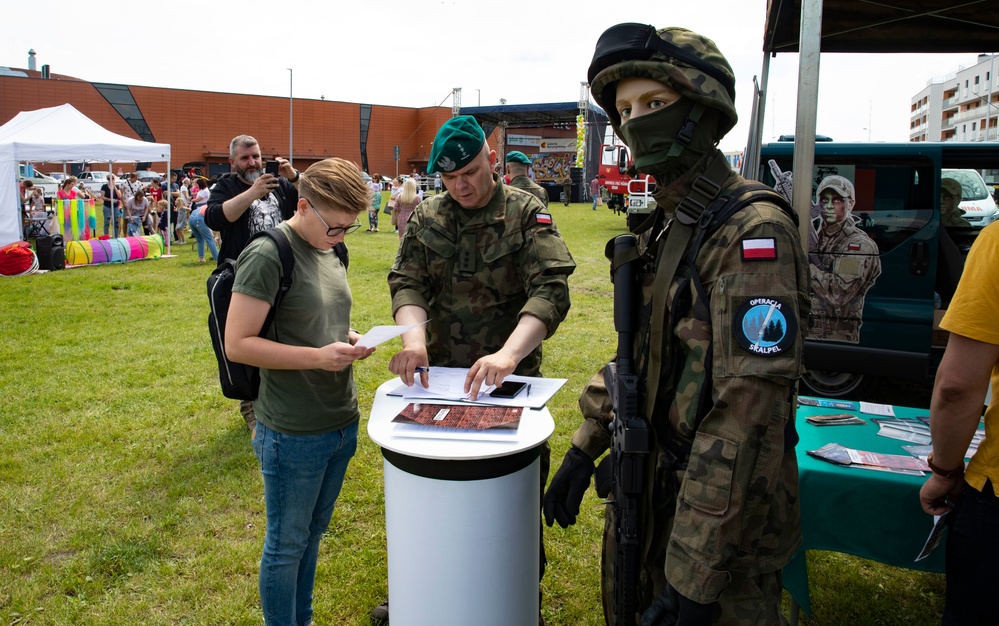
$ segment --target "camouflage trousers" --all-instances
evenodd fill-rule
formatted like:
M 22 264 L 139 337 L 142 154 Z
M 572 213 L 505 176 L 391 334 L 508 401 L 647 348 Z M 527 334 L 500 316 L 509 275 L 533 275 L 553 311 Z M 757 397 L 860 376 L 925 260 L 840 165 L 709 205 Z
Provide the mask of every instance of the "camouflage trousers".
M 789 623 L 781 611 L 782 586 L 780 570 L 773 572 L 733 579 L 719 599 L 714 622 L 715 626 L 785 626 Z M 615 524 L 613 507 L 609 505 L 605 509 L 605 524 L 603 534 L 601 574 L 601 592 L 606 626 L 619 626 L 613 613 L 614 603 Z M 638 604 L 643 610 L 651 604 L 666 587 L 667 582 L 664 571 L 663 563 L 642 563 Z M 641 615 L 635 615 L 635 622 L 625 622 L 627 626 L 640 623 Z

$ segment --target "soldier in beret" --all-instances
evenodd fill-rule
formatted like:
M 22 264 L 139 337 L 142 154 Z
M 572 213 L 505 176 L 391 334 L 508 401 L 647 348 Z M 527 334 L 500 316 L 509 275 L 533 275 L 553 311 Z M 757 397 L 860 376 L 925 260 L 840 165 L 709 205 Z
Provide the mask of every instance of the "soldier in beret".
M 616 572 L 616 509 L 609 504 L 605 516 L 603 585 L 605 614 L 608 625 L 683 626 L 734 625 L 771 626 L 782 623 L 780 572 L 800 544 L 794 421 L 796 384 L 802 370 L 802 322 L 808 314 L 808 262 L 789 206 L 775 192 L 751 185 L 729 167 L 717 143 L 736 124 L 735 78 L 729 63 L 710 39 L 682 28 L 657 29 L 645 24 L 621 24 L 608 29 L 598 41 L 588 73 L 591 92 L 634 155 L 638 171 L 656 177 L 656 209 L 638 231 L 634 260 L 640 294 L 633 306 L 638 322 L 633 351 L 638 379 L 637 417 L 647 422 L 649 444 L 640 457 L 644 475 L 637 510 L 637 599 L 631 615 L 615 608 L 614 594 L 625 572 Z M 613 406 L 600 373 L 588 385 L 579 401 L 585 419 L 543 499 L 546 523 L 574 524 L 596 460 L 610 447 Z M 612 483 L 614 456 L 599 469 L 598 494 Z
M 506 170 L 510 180 L 509 185 L 513 187 L 523 189 L 536 196 L 547 208 L 549 201 L 547 191 L 528 177 L 528 170 L 531 164 L 530 158 L 520 151 L 510 151 L 506 157 Z
M 412 214 L 388 279 L 395 322 L 401 325 L 429 322 L 401 336 L 403 349 L 392 357 L 389 368 L 408 385 L 414 384 L 416 370 L 430 365 L 470 368 L 464 387 L 474 400 L 483 385 L 498 385 L 510 374 L 541 376 L 542 341 L 552 336 L 570 308 L 568 278 L 576 266 L 547 209 L 535 195 L 503 184 L 493 171 L 497 152 L 491 150 L 477 121 L 471 116 L 457 116 L 443 124 L 432 143 L 427 174 L 439 172 L 446 192 L 423 201 Z M 546 443 L 541 454 L 541 490 L 547 479 L 550 450 Z M 377 606 L 372 619 L 387 619 L 387 606 Z M 422 385 L 428 385 L 428 373 L 420 372 Z M 543 546 L 541 572 L 544 568 Z

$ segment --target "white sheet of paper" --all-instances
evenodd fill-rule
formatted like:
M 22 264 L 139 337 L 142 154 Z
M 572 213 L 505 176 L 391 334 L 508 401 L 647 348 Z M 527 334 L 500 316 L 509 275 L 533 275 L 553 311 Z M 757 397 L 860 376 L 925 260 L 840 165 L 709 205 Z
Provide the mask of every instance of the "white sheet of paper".
M 464 390 L 464 382 L 469 370 L 468 368 L 454 368 L 431 366 L 429 376 L 429 388 L 422 387 L 417 376 L 415 385 L 408 387 L 403 384 L 388 394 L 414 400 L 425 400 L 432 399 L 465 402 L 470 401 Z M 510 375 L 503 380 L 529 383 L 529 388 L 513 398 L 493 398 L 488 394 L 495 386 L 483 386 L 475 403 L 499 406 L 518 406 L 532 408 L 542 408 L 565 383 L 567 379 L 544 378 Z
M 372 327 L 369 331 L 362 336 L 355 345 L 368 348 L 373 347 L 399 336 L 412 329 L 427 322 L 418 324 L 414 324 L 402 326 L 396 325 L 384 325 Z
M 861 401 L 859 404 L 861 413 L 890 417 L 894 417 L 895 413 L 892 405 L 872 403 Z

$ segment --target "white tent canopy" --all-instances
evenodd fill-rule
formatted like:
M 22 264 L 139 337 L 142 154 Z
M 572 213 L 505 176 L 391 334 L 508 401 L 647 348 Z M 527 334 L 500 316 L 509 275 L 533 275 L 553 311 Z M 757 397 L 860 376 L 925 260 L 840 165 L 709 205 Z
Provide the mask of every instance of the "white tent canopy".
M 147 142 L 112 133 L 87 117 L 68 103 L 60 106 L 22 112 L 0 127 L 0 246 L 21 239 L 21 222 L 17 188 L 18 178 L 18 162 L 167 162 L 169 169 L 170 145 Z

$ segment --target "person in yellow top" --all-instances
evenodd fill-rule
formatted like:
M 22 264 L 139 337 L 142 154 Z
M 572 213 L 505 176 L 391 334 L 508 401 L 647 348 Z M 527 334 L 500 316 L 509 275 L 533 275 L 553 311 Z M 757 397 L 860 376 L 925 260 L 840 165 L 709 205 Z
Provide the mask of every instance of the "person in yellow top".
M 933 448 L 928 460 L 932 473 L 920 490 L 920 501 L 925 512 L 934 515 L 950 512 L 946 562 L 946 596 L 942 624 L 999 624 L 999 604 L 994 601 L 993 592 L 999 589 L 999 502 L 995 486 L 999 479 L 999 405 L 991 403 L 985 413 L 985 436 L 965 469 L 964 459 L 968 446 L 978 426 L 990 379 L 994 388 L 999 389 L 999 327 L 993 322 L 999 313 L 999 224 L 992 224 L 982 231 L 971 248 L 960 283 L 940 326 L 951 333 L 936 376 L 930 410 L 930 426 Z

